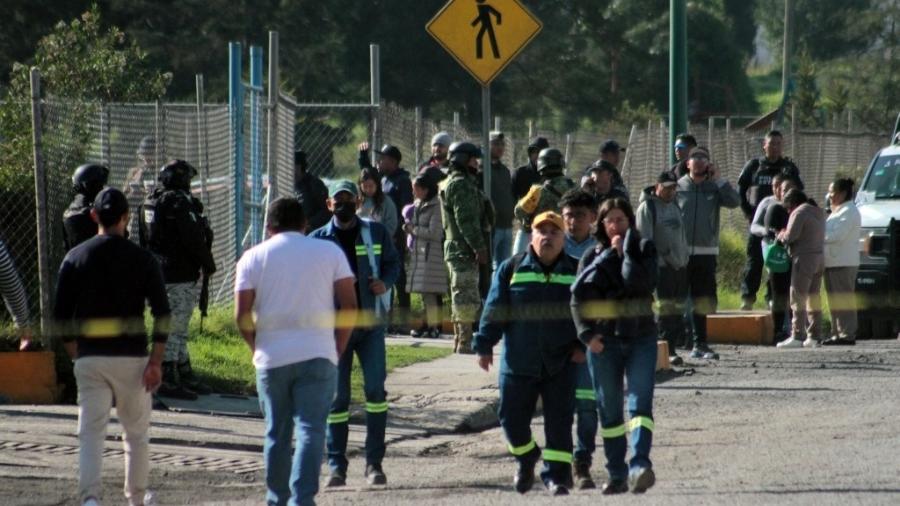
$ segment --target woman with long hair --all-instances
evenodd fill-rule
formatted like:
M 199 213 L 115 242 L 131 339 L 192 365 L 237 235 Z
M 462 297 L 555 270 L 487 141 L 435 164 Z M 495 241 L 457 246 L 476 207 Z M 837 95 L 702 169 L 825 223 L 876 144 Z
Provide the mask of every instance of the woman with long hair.
M 366 168 L 361 171 L 358 182 L 362 203 L 357 212 L 358 217 L 366 218 L 384 225 L 391 237 L 395 236 L 398 225 L 398 215 L 395 204 L 390 197 L 383 192 L 380 175 L 376 169 Z
M 408 246 L 410 254 L 409 282 L 407 286 L 409 292 L 421 294 L 425 311 L 425 319 L 421 327 L 410 332 L 413 337 L 425 337 L 436 338 L 440 336 L 440 328 L 442 320 L 440 299 L 448 290 L 448 275 L 444 261 L 443 248 L 443 232 L 440 202 L 437 196 L 438 190 L 437 182 L 429 175 L 420 175 L 414 180 L 413 191 L 416 198 L 412 206 L 409 218 L 404 225 L 404 230 L 408 235 Z
M 643 493 L 655 483 L 655 476 L 649 456 L 654 428 L 653 398 L 657 352 L 657 333 L 652 311 L 653 292 L 657 276 L 657 253 L 652 241 L 642 240 L 635 226 L 635 215 L 629 202 L 622 198 L 611 198 L 600 206 L 597 231 L 598 246 L 586 253 L 578 276 L 572 287 L 572 311 L 579 337 L 589 348 L 588 361 L 600 412 L 601 431 L 609 478 L 602 488 L 603 495 L 624 493 L 630 488 L 635 493 Z M 623 379 L 627 379 L 628 388 L 627 399 L 630 420 L 626 423 L 623 407 Z M 628 445 L 632 452 L 631 461 L 625 464 Z

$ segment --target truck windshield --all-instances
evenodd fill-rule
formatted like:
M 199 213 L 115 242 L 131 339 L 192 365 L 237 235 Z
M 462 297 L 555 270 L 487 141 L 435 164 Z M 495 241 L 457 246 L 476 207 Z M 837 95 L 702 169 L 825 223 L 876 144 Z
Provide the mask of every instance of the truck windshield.
M 883 199 L 900 198 L 900 155 L 879 157 L 872 168 L 871 173 L 862 190 L 869 192 L 874 192 L 876 199 Z

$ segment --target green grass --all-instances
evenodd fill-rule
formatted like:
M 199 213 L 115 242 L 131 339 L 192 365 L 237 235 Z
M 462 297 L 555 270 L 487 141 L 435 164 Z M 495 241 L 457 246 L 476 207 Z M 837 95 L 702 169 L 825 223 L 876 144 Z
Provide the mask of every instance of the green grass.
M 773 67 L 769 69 L 763 69 L 753 70 L 748 73 L 749 82 L 759 105 L 758 113 L 763 114 L 771 111 L 779 106 L 782 98 L 781 81 L 781 71 L 780 67 Z
M 204 319 L 202 332 L 200 328 L 199 312 L 195 312 L 190 325 L 191 338 L 188 345 L 192 363 L 195 370 L 205 381 L 217 391 L 227 393 L 256 395 L 255 370 L 252 364 L 252 356 L 248 347 L 237 331 L 233 318 L 233 309 L 229 307 L 216 307 L 210 309 L 208 318 Z M 387 371 L 421 362 L 433 360 L 450 355 L 453 350 L 446 348 L 387 345 L 386 350 Z M 350 382 L 353 402 L 362 401 L 362 371 L 355 361 Z

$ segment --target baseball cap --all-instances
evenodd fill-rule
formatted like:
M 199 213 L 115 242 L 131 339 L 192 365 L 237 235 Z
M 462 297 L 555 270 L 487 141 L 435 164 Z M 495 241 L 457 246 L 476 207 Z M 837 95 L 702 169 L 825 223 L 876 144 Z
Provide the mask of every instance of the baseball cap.
M 616 167 L 611 163 L 604 160 L 596 160 L 589 168 L 588 166 L 587 174 L 594 173 L 594 172 L 599 173 L 604 171 L 617 172 Z
M 657 180 L 657 184 L 660 184 L 666 187 L 673 186 L 677 184 L 677 178 L 675 174 L 669 170 L 665 170 L 659 174 Z
M 504 141 L 505 136 L 504 136 L 503 132 L 494 130 L 496 131 L 491 131 L 489 134 L 489 141 L 492 142 L 500 142 Z
M 385 144 L 381 149 L 375 152 L 383 156 L 388 156 L 394 159 L 398 162 L 400 162 L 402 158 L 400 150 L 395 146 L 389 144 Z
M 431 142 L 431 146 L 438 145 L 449 146 L 452 142 L 452 138 L 450 134 L 444 131 L 441 131 L 434 135 Z
M 330 198 L 334 198 L 340 193 L 345 192 L 349 193 L 355 197 L 358 197 L 357 185 L 352 182 L 348 180 L 340 180 L 335 182 L 332 186 L 330 194 Z
M 538 136 L 531 139 L 528 146 L 529 151 L 535 150 L 539 151 L 544 149 L 549 148 L 549 143 L 546 137 Z
M 119 189 L 108 187 L 99 192 L 95 198 L 93 206 L 96 211 L 101 217 L 118 218 L 127 212 L 129 208 L 128 201 L 124 194 Z
M 610 139 L 602 143 L 600 149 L 600 153 L 614 152 L 625 151 L 625 149 L 621 147 L 617 141 Z
M 536 228 L 545 223 L 550 223 L 552 224 L 561 230 L 565 230 L 565 226 L 563 218 L 558 214 L 552 211 L 546 211 L 536 216 L 532 223 L 532 228 Z

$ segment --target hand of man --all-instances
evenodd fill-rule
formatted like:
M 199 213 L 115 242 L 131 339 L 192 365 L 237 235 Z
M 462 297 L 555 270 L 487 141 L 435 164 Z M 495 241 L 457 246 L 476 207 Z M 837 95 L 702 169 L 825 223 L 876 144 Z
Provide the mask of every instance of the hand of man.
M 476 260 L 478 264 L 482 265 L 487 264 L 489 260 L 489 256 L 485 250 L 480 250 L 476 252 Z
M 602 353 L 604 346 L 602 336 L 596 334 L 591 340 L 589 344 L 589 348 L 592 353 L 597 354 Z
M 493 355 L 478 355 L 477 362 L 480 368 L 485 371 L 489 373 L 490 367 L 493 363 Z
M 615 235 L 611 240 L 611 245 L 616 251 L 619 257 L 622 257 L 624 254 L 624 237 L 620 235 Z
M 370 277 L 369 289 L 371 290 L 373 294 L 377 295 L 381 295 L 386 293 L 387 289 L 385 285 L 381 280 Z
M 162 375 L 160 363 L 149 361 L 144 371 L 142 379 L 142 384 L 147 392 L 154 392 L 160 387 Z
M 367 142 L 363 142 L 358 145 L 358 150 L 361 152 L 365 152 L 369 151 L 370 147 L 369 143 Z
M 20 342 L 19 351 L 28 351 L 32 349 L 32 336 L 30 328 L 24 326 L 20 331 Z
M 572 351 L 571 360 L 573 363 L 580 364 L 584 363 L 586 360 L 586 356 L 583 350 L 577 348 Z

